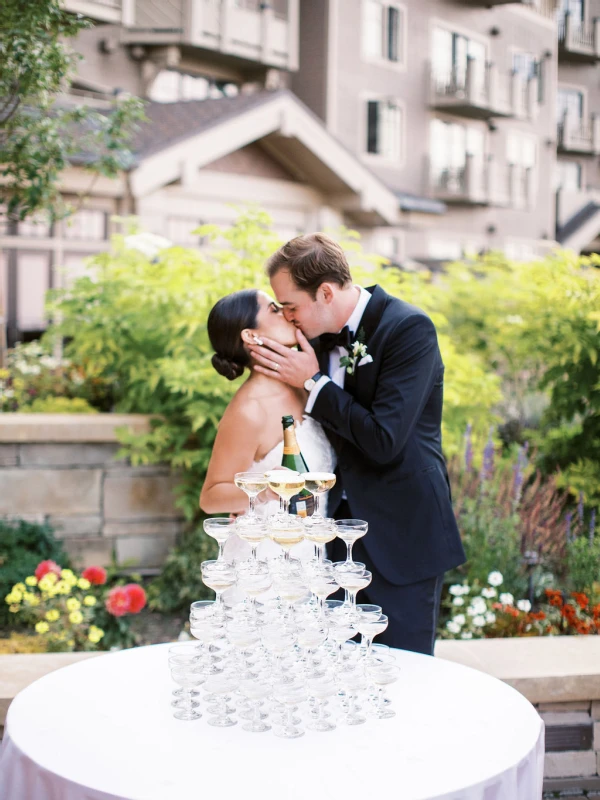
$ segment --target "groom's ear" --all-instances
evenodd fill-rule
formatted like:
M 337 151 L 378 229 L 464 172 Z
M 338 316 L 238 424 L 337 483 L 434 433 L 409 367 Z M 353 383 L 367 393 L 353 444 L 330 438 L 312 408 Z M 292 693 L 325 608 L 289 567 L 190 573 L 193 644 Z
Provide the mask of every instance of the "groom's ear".
M 332 302 L 335 296 L 335 295 L 332 283 L 323 282 L 319 287 L 317 291 L 317 298 L 328 304 Z

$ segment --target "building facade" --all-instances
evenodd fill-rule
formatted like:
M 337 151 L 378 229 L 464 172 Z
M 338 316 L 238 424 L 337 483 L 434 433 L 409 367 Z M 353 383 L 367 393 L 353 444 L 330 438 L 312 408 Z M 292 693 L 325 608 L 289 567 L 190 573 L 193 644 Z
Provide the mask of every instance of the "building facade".
M 96 26 L 81 33 L 74 46 L 83 56 L 68 102 L 85 102 L 106 108 L 115 92 L 124 91 L 147 98 L 150 123 L 139 132 L 134 167 L 115 180 L 99 179 L 75 216 L 50 227 L 44 219 L 5 224 L 0 233 L 1 286 L 10 343 L 36 334 L 44 325 L 43 296 L 47 287 L 60 285 L 85 269 L 85 256 L 107 248 L 115 215 L 137 215 L 145 227 L 179 244 L 199 245 L 191 231 L 201 223 L 228 224 L 235 215 L 230 203 L 258 202 L 270 212 L 282 237 L 345 224 L 361 231 L 365 246 L 400 264 L 435 264 L 473 252 L 501 249 L 515 259 L 531 258 L 559 245 L 586 252 L 600 246 L 600 90 L 593 70 L 600 57 L 600 0 L 269 0 L 64 0 L 67 10 L 93 18 Z M 89 178 L 75 164 L 63 175 L 62 188 L 68 199 L 87 192 Z

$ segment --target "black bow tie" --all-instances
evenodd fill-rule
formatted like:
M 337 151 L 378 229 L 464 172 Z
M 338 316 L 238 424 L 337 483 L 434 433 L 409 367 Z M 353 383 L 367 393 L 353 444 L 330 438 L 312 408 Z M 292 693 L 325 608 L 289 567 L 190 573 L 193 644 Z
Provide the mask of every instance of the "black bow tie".
M 346 348 L 349 352 L 354 333 L 349 330 L 348 326 L 346 326 L 337 334 L 327 333 L 320 335 L 320 343 L 323 351 L 328 352 L 332 351 L 334 348 L 339 347 Z

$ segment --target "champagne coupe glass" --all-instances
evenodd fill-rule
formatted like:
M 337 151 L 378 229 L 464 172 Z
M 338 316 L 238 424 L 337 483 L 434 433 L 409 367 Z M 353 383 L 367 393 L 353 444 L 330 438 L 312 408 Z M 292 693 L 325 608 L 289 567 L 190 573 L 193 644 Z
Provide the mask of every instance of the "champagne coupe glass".
M 221 673 L 210 676 L 204 685 L 204 690 L 216 697 L 216 706 L 215 713 L 208 722 L 209 725 L 220 727 L 229 727 L 237 724 L 237 720 L 232 719 L 229 715 L 229 710 L 227 707 L 227 695 L 233 692 L 237 688 L 238 680 L 234 674 Z
M 253 621 L 257 620 L 256 601 L 257 597 L 267 591 L 271 587 L 273 579 L 267 563 L 262 561 L 239 563 L 236 570 L 237 578 L 237 584 L 242 591 L 247 595 L 250 601 L 250 616 Z
M 372 577 L 372 573 L 367 570 L 353 570 L 347 568 L 346 562 L 338 562 L 333 566 L 335 578 L 338 584 L 347 591 L 346 609 L 351 617 L 356 616 L 356 595 L 360 590 L 365 588 L 371 583 Z
M 271 654 L 274 660 L 273 669 L 274 676 L 281 682 L 292 679 L 285 676 L 281 667 L 281 663 L 283 654 L 290 651 L 296 643 L 296 631 L 290 626 L 283 626 L 277 623 L 266 623 L 260 629 L 261 641 L 266 650 Z
M 355 627 L 345 614 L 342 614 L 338 611 L 331 614 L 329 618 L 329 636 L 338 647 L 336 664 L 339 669 L 342 665 L 343 661 L 343 646 L 345 642 L 353 637 L 356 633 Z
M 374 661 L 372 654 L 372 642 L 374 637 L 384 632 L 388 626 L 388 616 L 381 614 L 376 616 L 371 614 L 360 614 L 359 612 L 355 625 L 357 629 L 362 636 L 361 649 L 364 653 L 364 658 L 369 662 Z
M 224 605 L 222 597 L 223 592 L 232 587 L 236 581 L 236 572 L 233 566 L 224 561 L 214 560 L 209 560 L 201 563 L 201 571 L 203 583 L 207 586 L 215 591 L 217 613 L 222 619 L 224 616 Z
M 228 638 L 235 650 L 236 655 L 239 656 L 239 661 L 236 671 L 242 679 L 251 678 L 253 674 L 250 669 L 247 660 L 248 654 L 260 645 L 260 635 L 258 629 L 241 622 L 231 622 L 227 627 L 227 634 Z
M 241 520 L 248 519 L 243 516 L 237 518 L 236 532 L 240 539 L 248 543 L 251 549 L 251 562 L 257 562 L 257 549 L 261 542 L 268 538 L 268 529 L 263 518 L 255 516 L 251 523 L 247 522 L 241 524 Z
M 339 684 L 346 694 L 346 713 L 343 719 L 344 723 L 350 725 L 357 725 L 366 722 L 366 717 L 358 713 L 360 709 L 357 702 L 358 694 L 367 687 L 367 682 L 363 670 L 353 665 L 349 665 L 340 670 L 337 676 Z
M 311 517 L 307 517 L 303 522 L 305 530 L 304 534 L 306 539 L 314 544 L 316 551 L 316 560 L 323 562 L 325 553 L 325 545 L 331 542 L 338 535 L 335 520 L 323 517 L 314 522 L 314 515 Z
M 356 605 L 356 612 L 359 616 L 357 619 L 362 615 L 367 615 L 372 618 L 378 618 L 382 613 L 382 608 L 380 605 L 364 603 Z M 361 656 L 364 656 L 366 651 L 366 641 L 364 635 L 361 634 Z M 358 630 L 358 623 L 355 620 L 356 626 Z
M 321 617 L 324 619 L 325 611 L 325 602 L 327 597 L 337 591 L 338 585 L 332 567 L 328 568 L 318 568 L 307 571 L 309 589 L 318 600 Z
M 269 537 L 283 549 L 283 560 L 288 566 L 290 562 L 290 549 L 304 540 L 305 530 L 300 518 L 288 515 L 285 517 L 277 517 L 269 523 Z
M 210 536 L 216 540 L 218 544 L 218 553 L 217 562 L 226 564 L 223 553 L 224 544 L 234 532 L 235 534 L 236 520 L 226 517 L 216 517 L 210 518 L 204 520 L 203 525 L 204 531 Z
M 286 619 L 291 620 L 293 616 L 293 605 L 306 596 L 309 590 L 303 574 L 300 570 L 289 569 L 273 576 L 273 587 L 279 596 L 287 605 Z
M 239 687 L 240 691 L 247 699 L 250 702 L 252 715 L 250 721 L 242 726 L 243 730 L 251 732 L 265 732 L 271 729 L 270 725 L 262 720 L 267 715 L 262 715 L 260 709 L 263 700 L 271 694 L 272 688 L 271 683 L 263 678 L 256 677 L 248 680 L 242 680 Z
M 286 520 L 289 515 L 289 503 L 292 497 L 301 492 L 305 484 L 304 478 L 297 472 L 289 470 L 272 470 L 266 474 L 269 488 L 283 500 L 283 514 Z
M 385 687 L 393 683 L 398 680 L 400 672 L 400 668 L 392 664 L 378 664 L 367 667 L 367 674 L 370 680 L 377 688 L 377 698 L 375 712 L 375 716 L 379 719 L 391 718 L 395 716 L 395 711 L 389 708 L 390 701 L 385 696 Z
M 334 679 L 331 674 L 321 674 L 314 677 L 309 676 L 307 684 L 310 701 L 314 701 L 315 707 L 315 718 L 308 723 L 307 727 L 312 730 L 323 732 L 334 730 L 337 725 L 326 718 L 326 708 L 329 698 L 336 694 L 338 690 Z
M 169 658 L 179 655 L 187 656 L 195 659 L 200 663 L 200 654 L 195 646 L 187 642 L 178 642 L 171 645 L 168 649 L 168 654 Z M 181 688 L 177 688 L 172 691 L 172 694 L 176 699 L 172 701 L 172 706 L 180 706 L 182 703 L 182 697 L 185 691 Z M 192 692 L 192 695 L 197 696 L 200 692 Z
M 347 547 L 347 553 L 346 564 L 351 565 L 354 563 L 352 559 L 352 550 L 353 544 L 367 533 L 369 524 L 365 521 L 356 519 L 344 519 L 342 520 L 336 520 L 337 536 L 345 542 Z
M 206 680 L 206 676 L 194 668 L 194 664 L 174 664 L 170 663 L 169 666 L 171 670 L 171 679 L 183 690 L 182 695 L 181 705 L 173 715 L 177 719 L 190 721 L 201 718 L 202 714 L 195 710 L 200 704 L 193 701 L 193 690 L 195 686 L 199 686 Z M 180 658 L 179 655 L 174 658 Z
M 296 727 L 293 720 L 293 711 L 295 706 L 307 699 L 307 689 L 304 682 L 295 681 L 289 682 L 280 682 L 275 684 L 273 688 L 275 699 L 286 707 L 287 715 L 287 720 L 285 726 L 275 733 L 283 738 L 297 738 L 304 735 L 304 731 Z
M 332 488 L 336 482 L 336 476 L 334 473 L 322 472 L 309 472 L 301 474 L 305 481 L 305 487 L 314 497 L 314 510 L 312 516 L 306 518 L 305 523 L 310 527 L 313 525 L 322 523 L 324 519 L 319 509 L 320 501 L 320 497 Z
M 242 528 L 246 526 L 255 524 L 258 519 L 255 508 L 256 498 L 259 494 L 267 489 L 268 483 L 264 473 L 256 472 L 239 472 L 234 475 L 234 482 L 237 487 L 246 493 L 249 499 L 249 509 L 247 514 L 241 516 L 236 519 L 236 527 Z
M 317 621 L 311 620 L 306 620 L 301 622 L 297 626 L 297 643 L 303 650 L 303 660 L 306 673 L 309 675 L 315 673 L 314 652 L 327 640 L 328 628 Z

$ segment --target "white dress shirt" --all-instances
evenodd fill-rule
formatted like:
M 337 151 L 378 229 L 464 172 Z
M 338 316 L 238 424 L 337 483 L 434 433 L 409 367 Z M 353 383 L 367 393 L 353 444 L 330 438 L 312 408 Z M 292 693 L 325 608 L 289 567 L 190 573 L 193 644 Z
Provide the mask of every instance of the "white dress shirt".
M 323 374 L 309 394 L 305 409 L 305 413 L 310 414 L 319 393 L 325 384 L 330 380 L 343 389 L 346 372 L 346 367 L 340 365 L 341 358 L 349 354 L 346 348 L 337 346 L 331 351 L 329 357 L 329 376 Z M 367 290 L 359 286 L 360 294 L 356 305 L 351 315 L 346 324 L 352 333 L 355 340 L 366 307 L 371 298 L 371 294 Z

